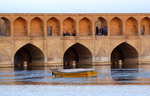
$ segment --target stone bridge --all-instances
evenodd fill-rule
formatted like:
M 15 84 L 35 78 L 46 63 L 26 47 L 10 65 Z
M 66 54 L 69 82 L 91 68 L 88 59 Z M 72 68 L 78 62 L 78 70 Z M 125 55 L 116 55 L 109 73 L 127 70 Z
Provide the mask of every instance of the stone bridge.
M 106 14 L 43 14 L 21 13 L 16 13 L 11 14 L 7 13 L 1 13 L 0 16 L 0 66 L 24 66 L 25 64 L 28 66 L 48 66 L 55 65 L 53 66 L 62 65 L 68 66 L 71 65 L 79 66 L 84 65 L 97 65 L 110 64 L 114 66 L 125 66 L 129 64 L 134 64 L 139 63 L 141 64 L 150 62 L 150 14 L 146 13 L 124 13 L 118 14 L 120 13 Z

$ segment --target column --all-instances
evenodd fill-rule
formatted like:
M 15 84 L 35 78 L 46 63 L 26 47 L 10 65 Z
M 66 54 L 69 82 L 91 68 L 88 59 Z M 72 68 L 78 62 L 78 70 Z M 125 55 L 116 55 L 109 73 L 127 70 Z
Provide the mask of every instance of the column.
M 30 36 L 30 22 L 31 24 L 30 16 L 28 14 L 27 26 L 27 36 Z
M 60 20 L 60 36 L 63 36 L 63 23 L 62 18 L 62 14 L 59 15 L 61 15 Z

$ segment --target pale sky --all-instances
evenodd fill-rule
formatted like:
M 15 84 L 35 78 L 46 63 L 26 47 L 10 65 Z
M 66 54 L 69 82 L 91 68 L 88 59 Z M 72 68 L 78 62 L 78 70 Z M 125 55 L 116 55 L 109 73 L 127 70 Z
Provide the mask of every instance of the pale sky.
M 150 13 L 150 0 L 0 0 L 0 13 Z

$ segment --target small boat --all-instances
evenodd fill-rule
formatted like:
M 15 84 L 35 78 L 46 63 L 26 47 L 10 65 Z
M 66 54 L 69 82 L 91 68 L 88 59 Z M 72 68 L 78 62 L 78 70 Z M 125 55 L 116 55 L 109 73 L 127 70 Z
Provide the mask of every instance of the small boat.
M 93 77 L 98 75 L 98 71 L 97 73 L 94 69 L 86 69 L 80 68 L 78 69 L 51 69 L 53 75 L 55 75 L 55 77 Z

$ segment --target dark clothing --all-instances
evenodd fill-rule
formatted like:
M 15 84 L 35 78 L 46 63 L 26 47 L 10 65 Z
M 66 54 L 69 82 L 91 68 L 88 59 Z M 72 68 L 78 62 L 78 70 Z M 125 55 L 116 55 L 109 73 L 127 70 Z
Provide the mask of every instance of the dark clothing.
M 105 36 L 106 34 L 107 36 L 107 27 L 104 27 L 103 31 Z
M 99 34 L 99 35 L 103 35 L 102 27 L 101 29 L 100 27 Z
M 145 31 L 145 26 L 141 26 L 141 35 L 144 35 Z
M 96 34 L 94 35 L 98 35 L 99 33 L 99 29 L 100 28 L 96 27 Z
M 52 26 L 50 26 L 48 30 L 48 36 L 52 36 Z

